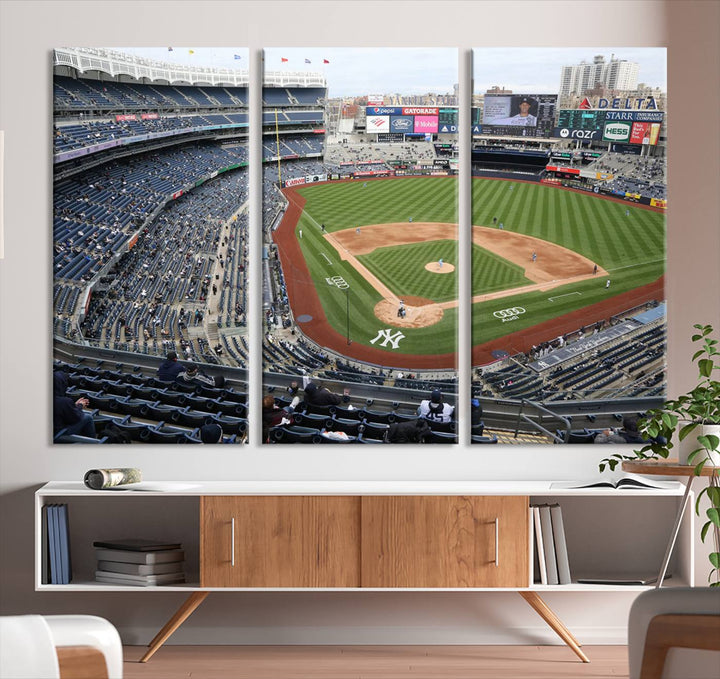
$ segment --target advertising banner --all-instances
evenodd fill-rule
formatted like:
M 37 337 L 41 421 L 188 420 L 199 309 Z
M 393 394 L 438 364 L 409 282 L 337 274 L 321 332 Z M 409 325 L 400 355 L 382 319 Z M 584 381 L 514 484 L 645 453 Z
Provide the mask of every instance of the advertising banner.
M 439 116 L 439 108 L 435 107 L 402 107 L 402 115 L 429 116 Z
M 621 121 L 644 122 L 649 122 L 662 123 L 664 118 L 664 112 L 658 111 L 629 111 L 607 110 L 602 113 L 604 113 L 606 121 Z
M 620 142 L 629 142 L 631 131 L 631 123 L 625 122 L 607 122 L 603 129 L 603 141 Z
M 404 137 L 403 133 L 385 133 L 383 134 L 378 134 L 377 139 L 378 142 L 391 143 L 401 143 L 404 141 Z
M 651 198 L 650 200 L 650 204 L 651 206 L 660 208 L 665 209 L 667 208 L 667 200 L 665 199 L 659 199 Z
M 287 188 L 288 187 L 305 184 L 306 180 L 305 177 L 300 177 L 298 178 L 293 178 L 285 181 L 284 184 Z
M 368 106 L 382 105 L 384 100 L 383 95 L 379 94 L 368 94 L 367 98 L 367 102 Z
M 142 120 L 149 120 L 158 119 L 159 117 L 157 113 L 144 113 L 140 116 Z
M 137 120 L 137 116 L 134 114 L 122 114 L 120 115 L 116 115 L 115 117 L 117 122 L 124 121 L 133 121 Z
M 376 171 L 361 171 L 353 173 L 353 177 L 361 177 L 382 176 L 387 176 L 393 173 L 389 170 L 378 170 Z
M 369 106 L 368 106 L 366 109 L 366 116 L 393 115 L 398 115 L 398 116 L 403 114 L 403 109 L 400 107 Z
M 390 121 L 390 128 L 392 132 L 403 133 L 412 132 L 414 128 L 413 123 L 413 116 L 391 116 Z
M 573 129 L 565 127 L 557 127 L 552 129 L 552 136 L 564 139 L 595 140 L 600 140 L 603 132 L 599 129 Z
M 630 144 L 656 145 L 658 140 L 659 134 L 660 124 L 658 123 L 635 122 L 632 126 L 632 130 L 630 138 Z
M 414 133 L 438 133 L 438 116 L 426 116 L 416 115 L 414 118 Z
M 366 129 L 368 133 L 386 133 L 390 131 L 390 116 L 368 116 L 366 119 Z

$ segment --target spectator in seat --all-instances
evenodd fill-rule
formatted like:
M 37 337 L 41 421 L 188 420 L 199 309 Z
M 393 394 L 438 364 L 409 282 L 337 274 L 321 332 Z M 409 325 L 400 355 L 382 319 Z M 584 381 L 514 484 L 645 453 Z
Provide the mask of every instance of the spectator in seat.
M 206 424 L 200 428 L 200 438 L 203 444 L 210 444 L 221 443 L 223 439 L 223 431 L 221 426 L 217 424 Z
M 305 386 L 304 390 L 305 394 L 304 399 L 307 404 L 321 406 L 338 405 L 341 403 L 347 403 L 349 400 L 350 390 L 345 388 L 342 395 L 336 394 L 324 387 L 320 387 L 317 383 L 311 381 Z
M 263 442 L 268 442 L 269 438 L 270 429 L 275 426 L 292 423 L 291 416 L 298 404 L 300 400 L 299 396 L 294 396 L 292 401 L 289 406 L 281 408 L 276 404 L 273 396 L 269 394 L 264 396 L 262 402 Z
M 593 442 L 595 444 L 625 444 L 627 440 L 617 431 L 609 428 L 600 432 L 594 437 Z
M 444 402 L 440 389 L 433 389 L 429 399 L 422 400 L 418 409 L 418 415 L 432 422 L 448 422 L 452 421 L 454 413 L 454 407 Z
M 176 382 L 183 385 L 193 386 L 222 387 L 225 379 L 221 376 L 213 377 L 199 371 L 196 365 L 189 365 L 181 372 L 176 376 Z
M 605 430 L 596 435 L 593 443 L 609 443 L 624 444 L 628 443 L 635 444 L 647 444 L 649 441 L 643 438 L 638 428 L 638 417 L 631 415 L 627 415 L 623 417 L 623 425 L 622 429 L 614 431 L 610 429 Z M 659 437 L 657 441 L 663 443 L 666 441 L 663 437 Z
M 645 443 L 647 442 L 642 436 L 638 428 L 638 417 L 631 415 L 627 415 L 623 417 L 623 426 L 619 433 L 626 443 Z
M 168 352 L 166 360 L 158 367 L 157 374 L 157 378 L 162 381 L 169 382 L 174 382 L 179 374 L 184 371 L 183 365 L 178 362 L 176 352 L 171 351 Z
M 68 377 L 63 371 L 55 371 L 53 375 L 53 430 L 55 435 L 64 428 L 66 434 L 75 434 L 96 439 L 96 431 L 92 416 L 82 410 L 90 404 L 87 398 L 81 398 L 74 400 L 66 394 L 68 385 Z

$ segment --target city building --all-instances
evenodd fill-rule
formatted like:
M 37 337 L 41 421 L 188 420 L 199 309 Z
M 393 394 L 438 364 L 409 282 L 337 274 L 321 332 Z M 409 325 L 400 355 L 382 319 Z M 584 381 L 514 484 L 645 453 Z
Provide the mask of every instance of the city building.
M 610 61 L 606 63 L 604 55 L 596 55 L 592 63 L 582 62 L 576 65 L 568 65 L 562 67 L 559 91 L 560 97 L 573 94 L 580 94 L 601 84 L 611 90 L 636 90 L 638 83 L 639 65 L 638 63 L 616 58 L 612 55 Z

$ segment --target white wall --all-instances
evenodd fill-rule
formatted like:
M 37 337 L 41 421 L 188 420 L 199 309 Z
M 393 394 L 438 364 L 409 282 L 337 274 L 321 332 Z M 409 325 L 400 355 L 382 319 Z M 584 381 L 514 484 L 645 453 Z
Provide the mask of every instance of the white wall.
M 6 0 L 0 3 L 0 129 L 5 130 L 5 260 L 0 262 L 0 474 L 2 509 L 2 612 L 86 612 L 107 616 L 120 627 L 127 642 L 147 642 L 184 597 L 170 593 L 120 595 L 33 593 L 32 493 L 48 479 L 79 480 L 86 469 L 99 466 L 139 466 L 150 479 L 229 478 L 266 479 L 422 479 L 575 478 L 594 473 L 599 455 L 592 447 L 558 447 L 437 450 L 431 447 L 389 452 L 387 448 L 262 450 L 254 446 L 247 451 L 204 449 L 202 459 L 189 449 L 52 447 L 49 443 L 51 316 L 51 48 L 58 46 L 248 45 L 256 66 L 263 45 L 455 46 L 461 49 L 464 81 L 469 83 L 469 49 L 480 46 L 668 46 L 670 121 L 668 275 L 670 392 L 686 389 L 694 379 L 688 362 L 690 325 L 695 322 L 720 322 L 720 242 L 718 185 L 718 28 L 720 14 L 718 2 L 561 2 L 197 2 L 39 2 Z M 212 596 L 173 639 L 178 642 L 538 643 L 553 637 L 518 597 L 510 594 L 252 594 Z M 559 594 L 547 595 L 548 602 L 583 642 L 622 642 L 630 595 Z M 704 564 L 697 569 L 701 583 L 706 570 Z

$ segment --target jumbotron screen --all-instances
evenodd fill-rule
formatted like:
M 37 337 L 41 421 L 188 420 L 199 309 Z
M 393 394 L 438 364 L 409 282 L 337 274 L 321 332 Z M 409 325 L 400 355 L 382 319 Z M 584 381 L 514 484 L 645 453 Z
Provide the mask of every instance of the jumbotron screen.
M 521 94 L 503 95 L 487 94 L 484 98 L 484 106 L 482 122 L 482 133 L 491 135 L 508 136 L 532 136 L 547 137 L 551 135 L 554 124 L 555 111 L 557 103 L 557 95 L 551 94 Z

